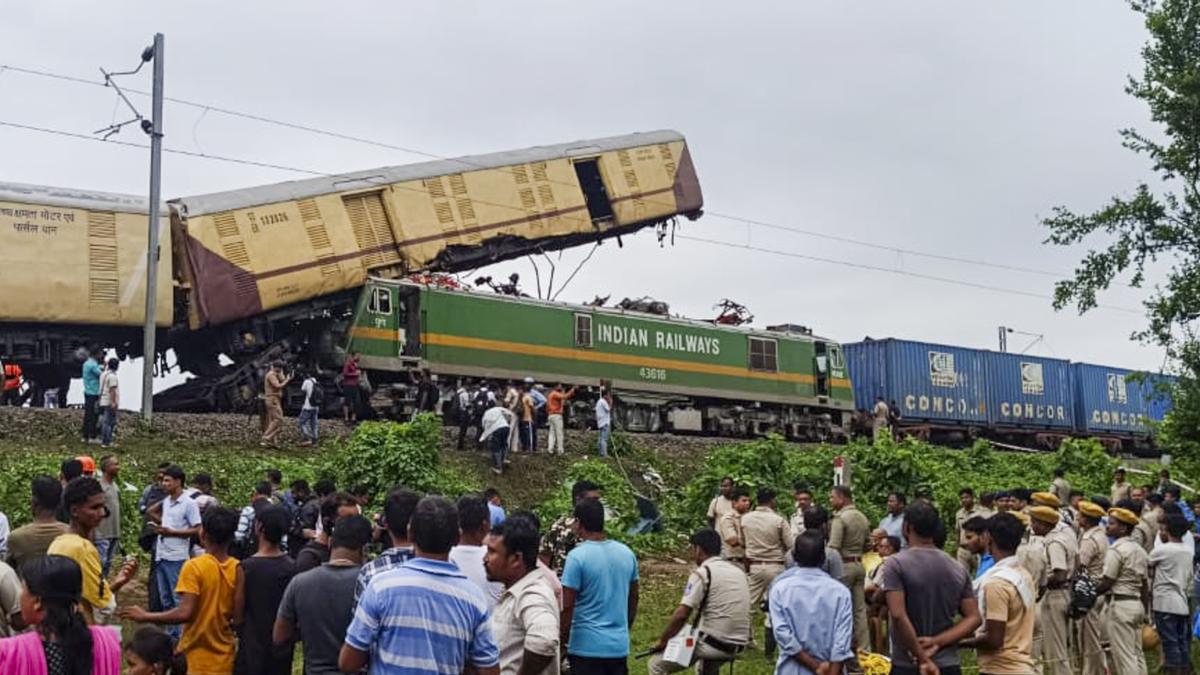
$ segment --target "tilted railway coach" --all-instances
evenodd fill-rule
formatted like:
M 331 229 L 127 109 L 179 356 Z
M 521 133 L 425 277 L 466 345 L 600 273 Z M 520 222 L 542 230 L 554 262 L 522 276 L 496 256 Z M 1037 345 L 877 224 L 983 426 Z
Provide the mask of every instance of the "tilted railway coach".
M 145 312 L 146 254 L 149 225 L 147 201 L 135 196 L 53 187 L 0 182 L 0 269 L 3 273 L 0 295 L 0 360 L 20 365 L 32 386 L 26 392 L 27 399 L 40 406 L 44 388 L 66 388 L 78 371 L 78 349 L 94 341 L 116 348 L 118 354 L 140 353 Z M 172 323 L 172 269 L 170 255 L 164 255 L 157 269 L 157 325 L 164 328 Z M 165 210 L 158 223 L 161 249 L 171 251 L 169 223 Z M 72 370 L 63 369 L 63 364 L 75 364 Z
M 402 281 L 373 278 L 363 288 L 352 323 L 346 332 L 344 353 L 358 352 L 378 392 L 393 382 L 405 390 L 411 372 L 426 369 L 437 377 L 446 399 L 461 380 L 505 382 L 530 377 L 541 383 L 585 387 L 574 403 L 573 416 L 577 423 L 592 419 L 591 405 L 602 382 L 615 393 L 617 425 L 631 431 L 697 432 L 741 436 L 779 433 L 798 440 L 844 440 L 853 410 L 853 397 L 839 344 L 800 330 L 753 330 L 620 309 L 568 304 L 494 294 L 452 290 Z
M 264 362 L 282 355 L 310 363 L 327 351 L 329 332 L 351 317 L 358 292 L 369 275 L 399 277 L 419 271 L 464 271 L 497 261 L 589 243 L 702 215 L 703 198 L 686 139 L 675 131 L 656 131 L 350 173 L 169 200 L 162 226 L 158 289 L 159 350 L 173 349 L 179 368 L 198 377 L 161 399 L 162 409 L 238 409 L 253 402 Z M 122 356 L 141 356 L 137 327 L 142 323 L 147 217 L 143 199 L 65 189 L 0 184 L 0 258 L 5 264 L 5 286 L 0 301 L 0 359 L 22 365 L 29 381 L 63 386 L 78 373 L 78 348 L 94 341 L 117 347 Z
M 592 242 L 701 215 L 702 195 L 686 140 L 675 131 L 657 131 L 321 177 L 223 193 L 181 198 L 170 202 L 180 297 L 186 323 L 170 337 L 183 369 L 202 376 L 162 397 L 164 409 L 237 409 L 252 401 L 264 363 L 285 353 L 317 366 L 322 354 L 328 354 L 328 332 L 351 315 L 358 292 L 369 276 L 398 277 L 425 270 L 463 271 L 501 260 Z M 220 365 L 222 355 L 234 361 L 234 366 Z

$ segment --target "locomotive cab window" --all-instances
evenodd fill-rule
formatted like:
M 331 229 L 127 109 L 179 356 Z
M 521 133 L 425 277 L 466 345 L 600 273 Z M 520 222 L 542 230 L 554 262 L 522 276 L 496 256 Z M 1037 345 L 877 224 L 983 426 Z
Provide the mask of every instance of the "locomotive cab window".
M 828 349 L 829 363 L 830 368 L 834 370 L 843 370 L 845 366 L 844 356 L 840 348 L 836 347 L 831 347 Z
M 586 205 L 590 216 L 593 221 L 599 221 L 612 220 L 614 216 L 613 208 L 602 177 L 598 163 L 598 159 L 577 160 L 573 165 L 582 191 L 585 197 Z
M 583 314 L 575 314 L 575 346 L 589 348 L 593 347 L 592 334 L 592 319 L 591 315 Z
M 773 372 L 778 372 L 777 342 L 772 339 L 749 337 L 750 370 Z
M 383 287 L 377 287 L 372 290 L 369 300 L 368 310 L 373 313 L 389 315 L 392 313 L 392 299 L 390 289 Z

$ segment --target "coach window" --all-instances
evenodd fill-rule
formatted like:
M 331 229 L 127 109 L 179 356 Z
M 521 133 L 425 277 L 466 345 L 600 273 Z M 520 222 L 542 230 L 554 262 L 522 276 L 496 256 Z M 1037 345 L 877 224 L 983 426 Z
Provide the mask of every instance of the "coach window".
M 589 348 L 593 347 L 592 332 L 592 319 L 591 315 L 583 314 L 575 314 L 575 346 Z
M 753 370 L 772 372 L 778 372 L 777 353 L 777 342 L 772 339 L 749 337 L 750 367 Z
M 377 287 L 372 289 L 371 295 L 369 299 L 369 312 L 388 315 L 392 314 L 391 299 L 391 294 L 389 288 Z

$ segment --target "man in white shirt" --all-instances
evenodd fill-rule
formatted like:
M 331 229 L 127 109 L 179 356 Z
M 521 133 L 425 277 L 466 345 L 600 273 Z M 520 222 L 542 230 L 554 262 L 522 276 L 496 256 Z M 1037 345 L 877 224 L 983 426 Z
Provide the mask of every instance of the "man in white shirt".
M 1190 623 L 1189 619 L 1188 588 L 1192 579 L 1194 549 L 1190 536 L 1183 540 L 1190 530 L 1186 517 L 1172 512 L 1160 525 L 1160 539 L 1163 543 L 1153 549 L 1149 555 L 1150 572 L 1152 579 L 1152 606 L 1154 623 L 1161 640 L 1164 665 L 1164 673 L 1175 674 L 1187 673 L 1189 666 Z
M 480 423 L 482 428 L 479 440 L 487 443 L 491 453 L 493 462 L 492 472 L 498 475 L 502 473 L 506 455 L 509 449 L 509 440 L 510 430 L 515 424 L 515 414 L 499 402 L 493 402 L 492 406 L 483 415 Z
M 607 457 L 607 445 L 609 436 L 611 429 L 611 421 L 612 401 L 611 394 L 606 392 L 598 400 L 595 407 L 595 414 L 597 426 L 599 434 L 598 442 L 599 446 L 599 454 L 603 457 Z
M 174 609 L 180 602 L 175 590 L 183 565 L 191 556 L 190 539 L 201 531 L 201 519 L 198 504 L 184 493 L 185 473 L 181 467 L 173 465 L 163 469 L 162 487 L 168 496 L 148 509 L 149 517 L 159 523 L 157 530 L 158 537 L 155 550 L 155 570 L 161 602 L 164 610 Z M 181 628 L 178 624 L 167 625 L 165 630 L 177 640 L 181 633 Z
M 299 431 L 303 439 L 300 445 L 305 447 L 316 445 L 318 440 L 318 430 L 319 408 L 313 401 L 313 394 L 317 387 L 316 379 L 312 374 L 308 374 L 302 383 L 301 388 L 305 396 L 298 420 Z
M 539 533 L 533 521 L 522 515 L 513 515 L 486 537 L 487 550 L 485 565 L 488 579 L 502 584 L 503 592 L 492 614 L 493 635 L 500 652 L 501 675 L 531 674 L 538 675 L 557 675 L 560 671 L 559 647 L 560 641 L 560 620 L 559 607 L 553 591 L 538 571 Z
M 465 576 L 482 590 L 489 601 L 489 606 L 494 606 L 504 591 L 504 585 L 498 582 L 489 582 L 484 565 L 484 561 L 487 551 L 484 542 L 491 529 L 490 520 L 490 512 L 484 499 L 476 495 L 467 495 L 460 498 L 456 504 L 458 513 L 460 534 L 459 543 L 452 547 L 449 553 L 449 561 L 457 565 L 459 569 Z

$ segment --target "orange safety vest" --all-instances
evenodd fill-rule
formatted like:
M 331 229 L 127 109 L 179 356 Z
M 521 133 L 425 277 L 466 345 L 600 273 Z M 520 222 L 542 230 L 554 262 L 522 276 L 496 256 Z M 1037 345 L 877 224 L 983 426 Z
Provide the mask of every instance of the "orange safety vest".
M 20 366 L 15 364 L 6 364 L 4 367 L 4 383 L 3 388 L 5 392 L 19 388 L 21 382 L 22 370 Z

